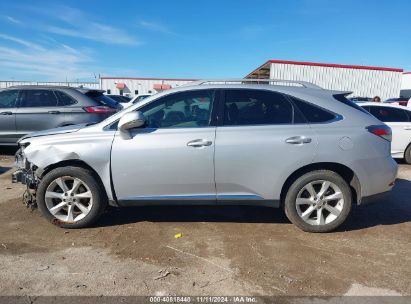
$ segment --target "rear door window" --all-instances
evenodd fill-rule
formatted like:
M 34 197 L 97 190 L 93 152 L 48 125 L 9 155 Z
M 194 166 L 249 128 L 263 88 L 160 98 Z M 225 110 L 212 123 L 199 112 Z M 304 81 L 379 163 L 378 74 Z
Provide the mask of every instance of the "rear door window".
M 224 115 L 223 124 L 227 126 L 231 126 L 235 125 L 239 126 L 248 125 L 267 125 L 290 124 L 294 123 L 296 112 L 292 104 L 287 99 L 285 96 L 279 93 L 268 91 L 254 90 L 241 89 L 237 90 L 225 90 L 224 111 Z
M 17 90 L 9 90 L 5 91 L 1 91 L 0 94 L 0 108 L 14 108 L 16 104 L 16 102 L 18 95 L 19 91 Z
M 370 113 L 378 119 L 384 122 L 408 122 L 409 118 L 405 110 L 390 107 L 378 106 L 370 106 Z
M 23 90 L 22 92 L 22 96 L 21 100 L 20 107 L 53 107 L 57 106 L 57 98 L 53 91 L 51 90 Z
M 325 123 L 330 121 L 336 118 L 336 115 L 324 109 L 312 104 L 308 102 L 303 101 L 294 97 L 290 97 L 292 101 L 297 107 L 305 118 L 307 122 L 312 123 Z

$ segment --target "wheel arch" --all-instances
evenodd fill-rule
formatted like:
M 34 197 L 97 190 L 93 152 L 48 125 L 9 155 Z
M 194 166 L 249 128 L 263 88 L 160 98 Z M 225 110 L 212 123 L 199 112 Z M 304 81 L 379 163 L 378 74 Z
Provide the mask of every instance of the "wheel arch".
M 301 176 L 309 172 L 317 170 L 329 170 L 334 172 L 340 175 L 349 185 L 352 191 L 352 201 L 360 205 L 361 199 L 361 186 L 358 178 L 353 170 L 347 166 L 339 163 L 327 162 L 321 162 L 317 163 L 313 163 L 300 168 L 295 171 L 288 177 L 283 185 L 280 196 L 280 201 L 282 206 L 283 206 L 286 195 L 289 189 L 293 182 Z
M 85 162 L 81 160 L 75 159 L 71 159 L 73 160 L 64 160 L 50 165 L 45 168 L 44 169 L 39 177 L 41 179 L 47 174 L 53 170 L 57 168 L 68 167 L 77 167 L 82 168 L 88 170 L 92 172 L 94 177 L 101 188 L 104 192 L 105 197 L 108 197 L 104 184 L 99 174 L 89 165 Z

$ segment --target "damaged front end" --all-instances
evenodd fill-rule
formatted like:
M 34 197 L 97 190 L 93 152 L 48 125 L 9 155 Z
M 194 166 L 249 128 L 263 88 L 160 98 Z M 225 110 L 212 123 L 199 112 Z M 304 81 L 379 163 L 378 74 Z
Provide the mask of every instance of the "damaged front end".
M 37 167 L 28 161 L 27 160 L 24 154 L 24 148 L 23 146 L 16 152 L 15 159 L 15 164 L 17 169 L 12 175 L 12 183 L 21 183 L 26 185 L 26 190 L 23 195 L 23 203 L 29 208 L 34 209 L 37 207 L 36 198 L 36 194 L 39 181 L 35 174 Z

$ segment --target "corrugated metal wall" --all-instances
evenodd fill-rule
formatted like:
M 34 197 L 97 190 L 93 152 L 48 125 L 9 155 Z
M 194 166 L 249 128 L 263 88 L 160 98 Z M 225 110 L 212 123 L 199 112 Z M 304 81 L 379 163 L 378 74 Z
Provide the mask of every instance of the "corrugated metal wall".
M 290 64 L 271 63 L 270 70 L 270 79 L 277 79 L 307 81 L 315 84 L 325 89 L 339 90 L 344 91 L 352 91 L 354 96 L 372 97 L 377 95 L 384 99 L 395 97 L 399 97 L 402 73 L 398 72 L 366 69 L 355 69 L 336 67 L 328 67 Z
M 26 81 L 0 81 L 0 89 L 5 88 L 11 87 L 11 86 L 32 85 L 37 85 L 58 86 L 64 86 L 77 87 L 81 86 L 89 88 L 98 89 L 100 88 L 100 85 L 97 81 L 96 83 L 90 82 L 48 82 Z
M 411 72 L 407 72 L 402 75 L 401 89 L 404 90 L 410 90 L 411 88 Z
M 139 94 L 153 94 L 158 92 L 154 88 L 154 84 L 164 84 L 171 85 L 171 87 L 182 86 L 180 85 L 187 84 L 193 80 L 173 80 L 151 79 L 143 79 L 121 78 L 101 78 L 100 81 L 102 89 L 107 91 L 109 90 L 110 94 L 120 94 L 120 90 L 116 88 L 116 84 L 121 83 L 125 83 L 125 89 L 123 90 L 123 94 L 132 97 Z

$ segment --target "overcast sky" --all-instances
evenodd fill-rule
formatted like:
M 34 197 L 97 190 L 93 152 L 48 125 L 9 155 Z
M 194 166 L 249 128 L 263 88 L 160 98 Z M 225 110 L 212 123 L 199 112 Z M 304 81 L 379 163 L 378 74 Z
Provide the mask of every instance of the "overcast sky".
M 278 59 L 395 67 L 411 70 L 411 0 L 374 1 L 362 0 L 297 0 L 293 1 L 257 0 L 216 1 L 212 0 L 126 1 L 60 1 L 0 1 L 0 80 L 92 80 L 99 75 L 112 76 L 147 77 L 203 78 L 242 77 L 269 59 Z

